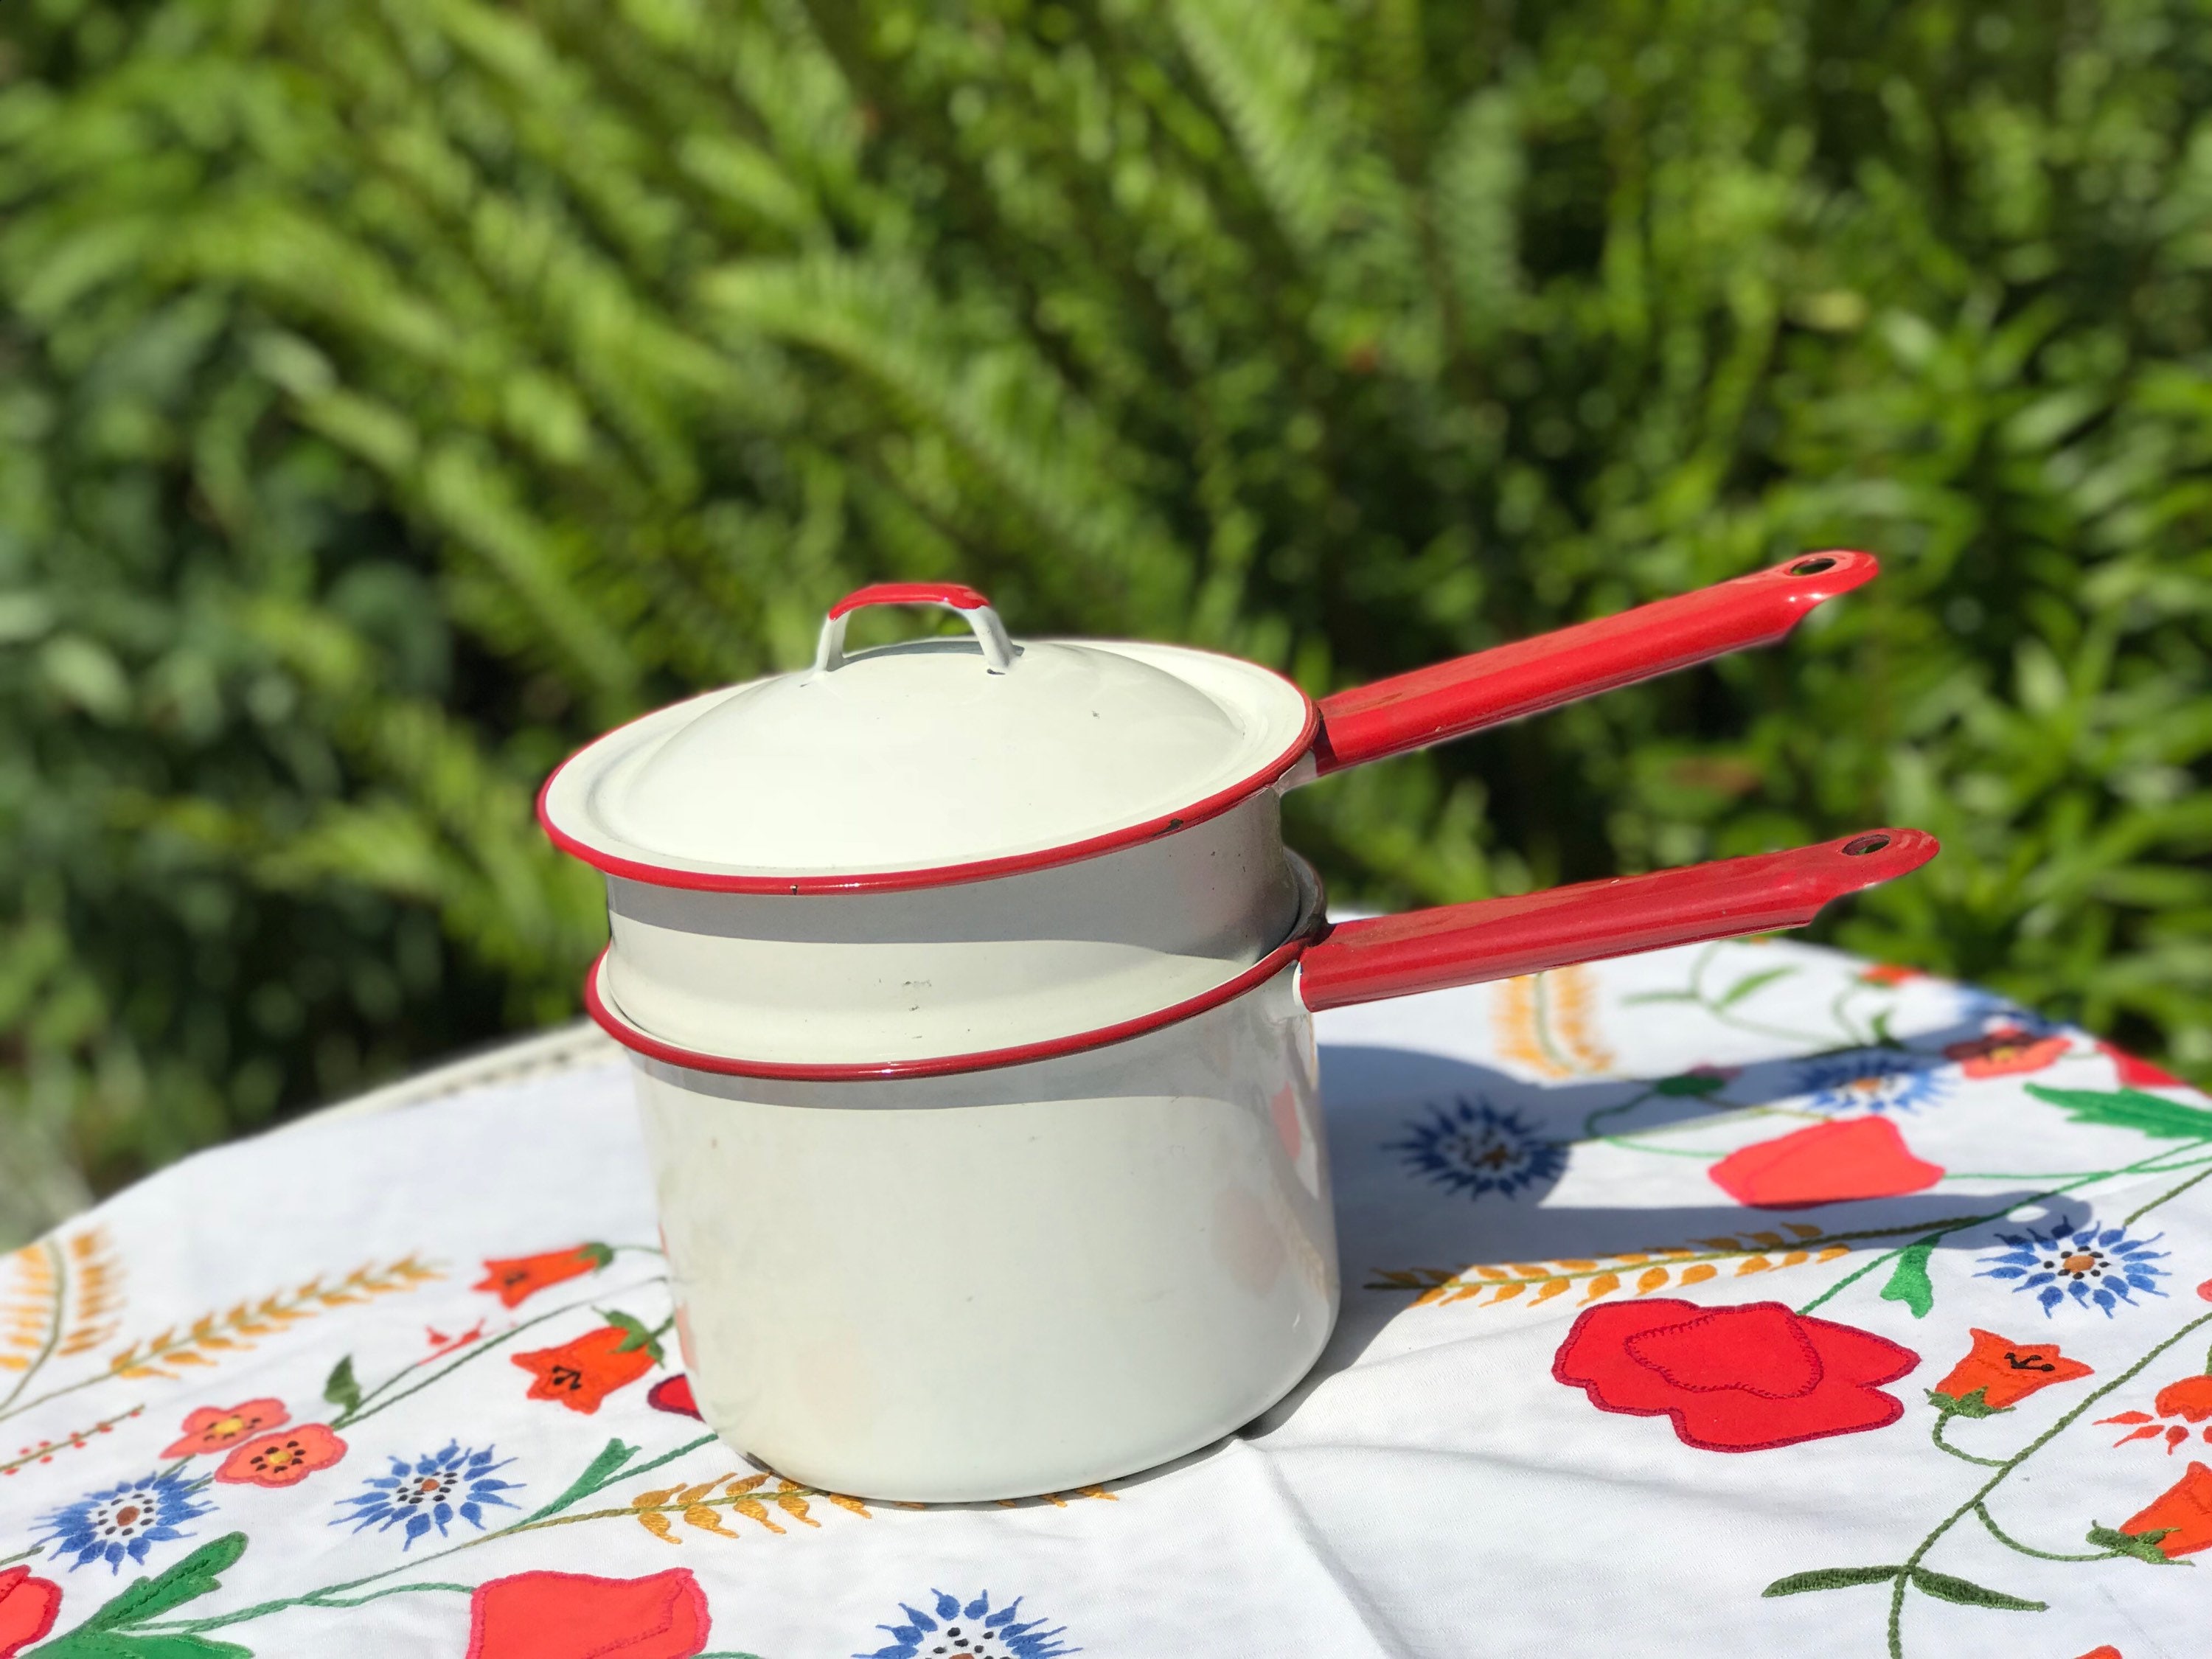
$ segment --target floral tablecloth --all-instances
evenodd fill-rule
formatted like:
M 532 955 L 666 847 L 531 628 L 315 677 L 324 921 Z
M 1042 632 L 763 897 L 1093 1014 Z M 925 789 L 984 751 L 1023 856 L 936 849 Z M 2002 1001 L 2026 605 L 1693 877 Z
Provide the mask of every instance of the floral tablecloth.
M 715 1441 L 690 1413 L 624 1064 L 617 1055 L 297 1127 L 175 1166 L 0 1263 L 0 1656 L 135 1659 L 415 1655 L 473 1659 L 843 1659 L 1446 1656 L 2205 1659 L 2212 1638 L 2212 1110 L 2170 1076 L 1978 990 L 1784 942 L 1674 951 L 1325 1015 L 1320 1024 L 1346 1290 L 1340 1328 L 1308 1381 L 1261 1422 L 1171 1467 L 1105 1486 L 1006 1504 L 905 1507 L 800 1487 Z

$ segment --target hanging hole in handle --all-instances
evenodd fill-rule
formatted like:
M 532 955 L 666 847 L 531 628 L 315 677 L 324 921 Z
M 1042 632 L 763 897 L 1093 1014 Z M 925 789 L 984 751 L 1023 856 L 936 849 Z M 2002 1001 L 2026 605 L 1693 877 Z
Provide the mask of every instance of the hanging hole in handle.
M 1808 576 L 1821 574 L 1835 568 L 1838 561 L 1831 556 L 1813 556 L 1799 560 L 1785 567 L 1785 573 L 1793 576 Z
M 1849 856 L 1863 856 L 1880 851 L 1890 845 L 1892 837 L 1886 834 L 1870 834 L 1856 837 L 1846 842 L 1840 849 L 1843 854 Z

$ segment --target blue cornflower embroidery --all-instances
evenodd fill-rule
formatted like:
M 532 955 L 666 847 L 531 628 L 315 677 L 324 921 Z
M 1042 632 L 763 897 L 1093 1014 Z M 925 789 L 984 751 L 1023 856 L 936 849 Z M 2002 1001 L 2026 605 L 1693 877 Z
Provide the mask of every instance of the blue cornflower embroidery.
M 2033 1291 L 2046 1316 L 2069 1298 L 2081 1308 L 2094 1305 L 2110 1317 L 2117 1303 L 2134 1305 L 2134 1291 L 2164 1297 L 2155 1282 L 2168 1271 L 2154 1264 L 2168 1254 L 2149 1249 L 2164 1236 L 2131 1239 L 2124 1225 L 2100 1230 L 2091 1217 L 2076 1231 L 2062 1218 L 2048 1233 L 2030 1230 L 2022 1234 L 2000 1232 L 1997 1237 L 2009 1249 L 1980 1259 L 1986 1266 L 1977 1276 L 2010 1280 L 2014 1291 Z
M 103 1559 L 117 1572 L 125 1559 L 143 1565 L 154 1545 L 190 1536 L 180 1523 L 210 1512 L 212 1504 L 194 1502 L 194 1495 L 207 1484 L 205 1477 L 187 1480 L 179 1468 L 144 1476 L 92 1494 L 42 1518 L 51 1531 L 46 1535 L 56 1555 L 75 1554 L 72 1569 Z
M 893 1644 L 854 1659 L 1049 1659 L 1082 1650 L 1060 1643 L 1065 1626 L 1045 1631 L 1042 1619 L 1015 1622 L 1023 1597 L 994 1611 L 987 1590 L 963 1605 L 959 1598 L 933 1589 L 934 1616 L 902 1602 L 900 1608 L 905 1622 L 877 1626 L 890 1634 Z
M 404 1522 L 404 1550 L 435 1527 L 441 1537 L 456 1515 L 482 1531 L 483 1506 L 516 1507 L 499 1493 L 519 1489 L 523 1484 L 489 1478 L 514 1460 L 493 1461 L 495 1449 L 465 1449 L 451 1441 L 445 1449 L 410 1462 L 392 1456 L 389 1475 L 368 1478 L 363 1491 L 337 1501 L 357 1506 L 351 1514 L 339 1516 L 330 1524 L 354 1523 L 356 1533 L 372 1526 L 380 1532 Z
M 1942 1098 L 1952 1086 L 1939 1057 L 1897 1049 L 1867 1048 L 1815 1058 L 1799 1066 L 1795 1092 L 1809 1097 L 1806 1103 L 1814 1111 L 1833 1114 L 1858 1111 L 1885 1113 L 1911 1111 Z
M 1431 1116 L 1410 1122 L 1406 1138 L 1385 1147 L 1403 1153 L 1408 1168 L 1474 1199 L 1492 1192 L 1511 1195 L 1530 1186 L 1555 1181 L 1566 1166 L 1566 1148 L 1540 1136 L 1516 1113 L 1461 1097 L 1448 1107 L 1430 1106 Z

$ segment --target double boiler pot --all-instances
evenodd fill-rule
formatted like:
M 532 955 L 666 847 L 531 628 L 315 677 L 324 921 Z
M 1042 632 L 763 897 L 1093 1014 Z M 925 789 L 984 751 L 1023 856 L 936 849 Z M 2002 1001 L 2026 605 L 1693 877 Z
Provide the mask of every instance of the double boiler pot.
M 1668 945 L 1802 925 L 1829 899 L 1916 868 L 1936 850 L 1920 831 L 1879 829 L 1814 847 L 1331 927 L 1317 879 L 1281 842 L 1280 795 L 1319 777 L 1782 635 L 1811 607 L 1875 574 L 1868 555 L 1835 551 L 1319 701 L 1262 666 L 1182 646 L 1115 641 L 1013 641 L 981 593 L 947 583 L 866 587 L 831 608 L 811 667 L 696 696 L 608 733 L 557 769 L 539 799 L 548 834 L 607 878 L 611 942 L 586 981 L 588 1009 L 632 1053 L 694 1395 L 720 1435 L 785 1474 L 828 1489 L 915 1502 L 1012 1497 L 1085 1485 L 1176 1457 L 1249 1420 L 1291 1389 L 1327 1342 L 1339 1295 L 1311 1012 Z M 850 614 L 885 604 L 948 607 L 970 633 L 846 653 Z

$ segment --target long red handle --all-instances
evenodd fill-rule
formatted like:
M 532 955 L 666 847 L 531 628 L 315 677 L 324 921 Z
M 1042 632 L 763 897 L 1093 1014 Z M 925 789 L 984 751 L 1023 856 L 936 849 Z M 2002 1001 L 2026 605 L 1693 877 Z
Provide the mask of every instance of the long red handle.
M 1322 1009 L 1502 978 L 1652 949 L 1804 926 L 1834 898 L 1910 872 L 1936 855 L 1940 844 L 1923 830 L 1876 830 L 1820 845 L 1341 924 L 1302 955 L 1298 992 L 1309 1009 Z
M 1834 550 L 1804 555 L 1775 567 L 1607 617 L 1334 694 L 1320 701 L 1321 724 L 1314 750 L 1317 775 L 1405 752 L 1784 636 L 1811 608 L 1877 575 L 1879 562 L 1863 551 Z

